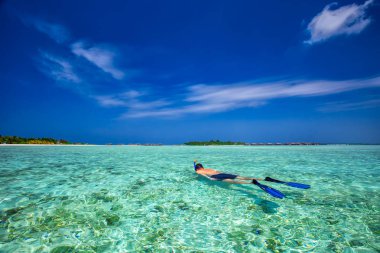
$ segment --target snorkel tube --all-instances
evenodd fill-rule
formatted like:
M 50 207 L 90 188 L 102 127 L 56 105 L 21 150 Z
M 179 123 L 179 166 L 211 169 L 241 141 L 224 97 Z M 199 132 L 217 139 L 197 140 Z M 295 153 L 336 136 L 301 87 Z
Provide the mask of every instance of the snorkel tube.
M 199 169 L 203 168 L 203 165 L 201 163 L 197 163 L 196 164 L 197 160 L 194 160 L 194 167 L 195 171 L 199 170 Z

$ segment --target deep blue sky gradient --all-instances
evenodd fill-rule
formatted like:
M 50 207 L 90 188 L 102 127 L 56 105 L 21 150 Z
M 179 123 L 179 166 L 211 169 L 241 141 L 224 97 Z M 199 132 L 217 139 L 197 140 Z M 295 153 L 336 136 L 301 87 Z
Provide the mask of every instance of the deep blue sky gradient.
M 336 104 L 362 104 L 371 100 L 376 101 L 380 100 L 380 87 L 373 87 L 326 95 L 299 97 L 293 96 L 269 99 L 259 106 L 241 106 L 220 111 L 181 113 L 171 116 L 120 117 L 133 110 L 127 106 L 105 107 L 93 97 L 114 95 L 133 90 L 145 94 L 139 98 L 144 102 L 162 100 L 172 102 L 162 108 L 181 108 L 192 104 L 188 100 L 190 87 L 201 83 L 208 86 L 223 85 L 238 85 L 242 83 L 262 81 L 266 83 L 281 80 L 361 80 L 378 77 L 380 73 L 380 1 L 375 1 L 366 11 L 366 16 L 371 18 L 370 24 L 358 34 L 336 36 L 312 45 L 304 43 L 310 37 L 307 31 L 308 24 L 330 1 L 123 1 L 25 1 L 0 1 L 0 134 L 30 137 L 52 137 L 91 143 L 181 143 L 186 141 L 216 139 L 255 142 L 279 142 L 302 141 L 332 143 L 380 143 L 380 103 L 343 110 L 322 110 Z M 124 72 L 125 76 L 118 80 L 72 52 L 71 46 L 77 42 L 109 49 L 115 53 L 114 67 Z M 72 63 L 74 72 L 84 81 L 79 85 L 55 79 L 45 71 L 41 70 L 41 62 L 47 54 Z M 35 20 L 64 27 L 68 32 L 67 40 L 59 43 L 34 27 Z M 365 1 L 339 1 L 336 8 L 354 3 L 360 5 Z

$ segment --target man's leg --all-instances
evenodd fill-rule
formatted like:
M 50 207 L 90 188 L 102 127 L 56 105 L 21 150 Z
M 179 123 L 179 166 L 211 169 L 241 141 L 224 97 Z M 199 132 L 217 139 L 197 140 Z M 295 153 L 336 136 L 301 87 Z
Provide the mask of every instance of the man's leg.
M 236 179 L 243 180 L 248 180 L 252 181 L 253 179 L 256 180 L 264 180 L 260 178 L 256 178 L 246 177 L 237 176 Z
M 223 179 L 225 180 L 221 180 L 221 181 L 233 184 L 252 184 L 252 182 L 240 181 L 229 179 Z

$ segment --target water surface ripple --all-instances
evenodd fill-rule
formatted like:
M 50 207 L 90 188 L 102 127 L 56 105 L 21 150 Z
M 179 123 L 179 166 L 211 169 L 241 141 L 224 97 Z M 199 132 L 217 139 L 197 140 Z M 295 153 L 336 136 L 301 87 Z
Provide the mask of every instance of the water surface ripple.
M 380 146 L 332 146 L 300 146 L 250 147 L 246 146 L 200 147 L 174 146 L 149 147 L 139 146 L 67 146 L 0 147 L 0 252 L 345 252 L 380 252 L 380 197 L 379 193 L 380 163 Z M 267 184 L 282 191 L 287 197 L 282 200 L 273 198 L 254 185 L 231 185 L 200 178 L 193 172 L 192 159 L 198 159 L 207 167 L 242 175 L 261 177 L 269 176 L 284 180 L 312 184 L 312 189 L 303 190 L 272 183 Z

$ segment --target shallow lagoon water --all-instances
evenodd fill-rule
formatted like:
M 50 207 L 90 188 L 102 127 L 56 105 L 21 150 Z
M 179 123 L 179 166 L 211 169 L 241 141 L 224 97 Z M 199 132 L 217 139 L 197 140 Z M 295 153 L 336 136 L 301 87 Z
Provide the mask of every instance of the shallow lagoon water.
M 272 146 L 264 147 L 232 146 L 209 147 L 165 146 L 158 147 L 126 146 L 45 146 L 22 147 L 4 146 L 0 148 L 0 252 L 346 252 L 380 252 L 380 146 L 330 146 Z M 193 172 L 192 159 L 198 159 L 207 167 L 247 176 L 268 177 L 310 184 L 312 189 L 303 190 L 272 183 L 265 183 L 283 192 L 287 197 L 283 199 L 275 199 L 254 185 L 231 185 L 201 178 Z

